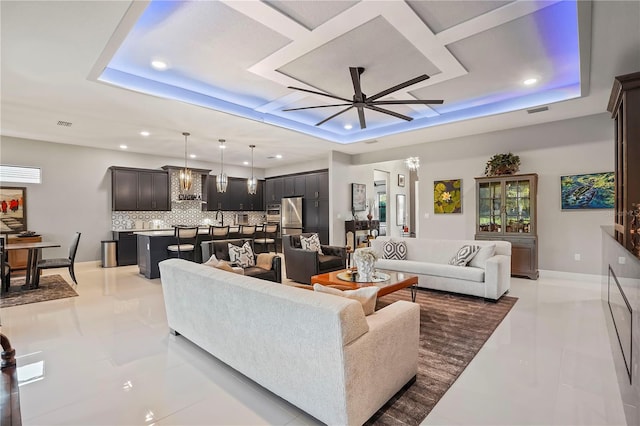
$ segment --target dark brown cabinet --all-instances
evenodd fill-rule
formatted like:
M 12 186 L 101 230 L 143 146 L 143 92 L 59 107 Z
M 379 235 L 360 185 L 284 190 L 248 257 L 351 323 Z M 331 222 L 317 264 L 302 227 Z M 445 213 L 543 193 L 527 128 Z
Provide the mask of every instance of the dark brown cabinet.
M 280 203 L 283 197 L 284 189 L 284 178 L 275 178 L 267 179 L 265 185 L 265 196 L 264 198 L 266 203 Z
M 636 73 L 615 77 L 607 109 L 615 120 L 615 236 L 617 241 L 636 256 L 640 258 L 640 169 L 637 165 L 637 161 L 640 156 L 640 104 L 640 71 Z
M 130 231 L 113 231 L 113 238 L 117 243 L 117 265 L 120 266 L 133 265 L 137 264 L 137 235 Z
M 226 192 L 222 193 L 218 192 L 215 181 L 215 176 L 208 176 L 206 185 L 207 191 L 207 209 L 211 211 L 221 210 L 226 211 L 264 211 L 264 203 L 263 199 L 265 180 L 258 180 L 258 185 L 256 195 L 248 194 L 247 179 L 230 177 Z
M 166 211 L 170 210 L 169 190 L 169 176 L 168 172 L 160 170 L 152 170 L 117 167 L 110 167 L 112 174 L 112 209 L 115 211 Z
M 538 279 L 538 254 L 536 208 L 537 188 L 537 174 L 532 174 L 500 176 L 476 178 L 476 232 L 475 239 L 480 240 L 497 240 L 508 241 L 512 243 L 511 274 L 515 276 L 525 276 L 532 279 Z
M 304 233 L 308 232 L 317 233 L 322 244 L 328 244 L 329 234 L 329 200 L 325 199 L 319 200 L 305 198 L 303 200 L 303 217 Z

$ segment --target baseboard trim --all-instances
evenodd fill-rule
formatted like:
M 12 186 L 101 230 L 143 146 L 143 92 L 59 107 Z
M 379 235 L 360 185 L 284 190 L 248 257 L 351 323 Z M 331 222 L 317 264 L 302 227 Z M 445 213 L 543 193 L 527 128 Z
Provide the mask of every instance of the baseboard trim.
M 561 271 L 547 270 L 539 270 L 539 276 L 542 278 L 552 278 L 565 279 L 574 281 L 587 282 L 591 282 L 600 284 L 602 279 L 601 275 L 589 274 L 578 273 Z

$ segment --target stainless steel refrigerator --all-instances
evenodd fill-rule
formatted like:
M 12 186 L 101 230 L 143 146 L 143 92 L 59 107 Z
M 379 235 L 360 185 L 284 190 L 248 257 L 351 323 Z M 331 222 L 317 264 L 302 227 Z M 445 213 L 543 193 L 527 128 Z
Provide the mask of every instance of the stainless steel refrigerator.
M 283 198 L 281 202 L 281 225 L 282 235 L 300 234 L 303 230 L 303 222 L 302 197 L 292 197 L 290 198 Z

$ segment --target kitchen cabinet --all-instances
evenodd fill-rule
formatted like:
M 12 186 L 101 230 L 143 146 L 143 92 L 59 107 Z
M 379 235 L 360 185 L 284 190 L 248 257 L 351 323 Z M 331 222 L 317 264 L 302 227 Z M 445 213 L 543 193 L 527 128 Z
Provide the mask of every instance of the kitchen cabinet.
M 305 175 L 295 175 L 293 176 L 287 176 L 283 178 L 283 193 L 282 197 L 305 196 Z
M 266 203 L 280 203 L 283 197 L 284 185 L 284 178 L 278 177 L 280 178 L 271 178 L 266 180 L 265 187 L 265 196 L 264 198 Z
M 538 251 L 536 214 L 537 174 L 525 174 L 476 178 L 476 240 L 497 240 L 508 241 L 512 243 L 511 274 L 515 276 L 524 276 L 534 279 L 538 279 Z
M 208 176 L 206 185 L 207 191 L 207 209 L 211 211 L 221 210 L 226 211 L 264 211 L 264 203 L 263 199 L 265 180 L 258 180 L 258 188 L 256 194 L 252 195 L 248 193 L 247 184 L 247 179 L 230 177 L 228 179 L 227 191 L 223 193 L 218 193 L 215 182 L 215 176 Z
M 322 244 L 328 244 L 329 234 L 329 199 L 318 200 L 303 198 L 303 219 L 304 231 L 305 233 L 310 232 L 317 233 Z
M 307 199 L 329 199 L 329 189 L 328 172 L 321 172 L 319 173 L 313 173 L 306 175 L 305 180 L 305 190 L 304 197 Z
M 167 171 L 127 168 L 114 166 L 110 168 L 112 173 L 112 209 L 116 211 L 170 211 L 169 190 L 169 175 Z
M 134 231 L 113 231 L 113 238 L 117 243 L 117 265 L 120 266 L 133 265 L 137 264 L 137 235 L 132 232 Z

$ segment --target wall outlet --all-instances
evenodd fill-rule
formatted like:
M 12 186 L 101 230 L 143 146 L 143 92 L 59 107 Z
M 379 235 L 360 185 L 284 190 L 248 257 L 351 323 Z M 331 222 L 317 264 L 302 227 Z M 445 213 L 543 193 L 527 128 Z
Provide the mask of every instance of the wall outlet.
M 626 262 L 626 258 L 622 256 L 618 257 L 618 263 L 622 265 L 624 265 Z
M 575 253 L 574 256 L 574 260 L 577 261 L 581 261 L 581 254 L 579 253 Z

